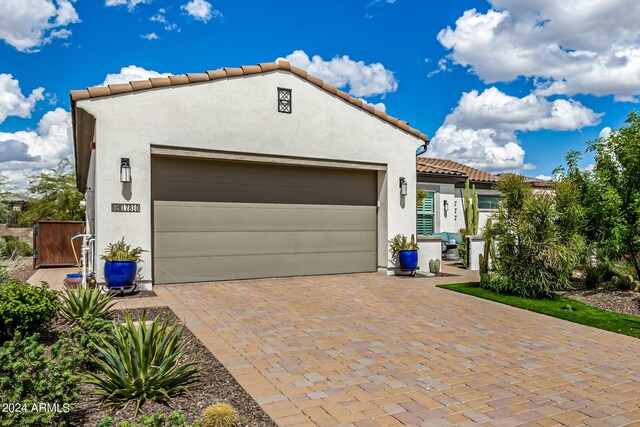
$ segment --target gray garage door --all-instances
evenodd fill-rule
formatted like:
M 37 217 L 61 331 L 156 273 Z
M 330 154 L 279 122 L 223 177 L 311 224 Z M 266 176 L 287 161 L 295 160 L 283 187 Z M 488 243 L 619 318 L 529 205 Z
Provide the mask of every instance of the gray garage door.
M 152 192 L 154 203 L 154 283 L 177 283 L 219 280 L 376 271 L 376 187 L 376 172 L 372 171 L 287 166 L 154 156 L 152 160 Z

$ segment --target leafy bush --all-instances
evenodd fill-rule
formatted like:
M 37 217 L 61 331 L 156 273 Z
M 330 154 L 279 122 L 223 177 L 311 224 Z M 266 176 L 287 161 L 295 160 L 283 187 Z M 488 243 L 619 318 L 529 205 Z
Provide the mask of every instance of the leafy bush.
M 146 326 L 146 312 L 136 327 L 129 314 L 126 315 L 126 323 L 122 325 L 114 322 L 112 332 L 115 342 L 115 346 L 103 341 L 101 346 L 94 346 L 100 355 L 91 359 L 98 367 L 98 373 L 87 373 L 85 381 L 98 387 L 91 393 L 107 398 L 106 406 L 123 407 L 131 401 L 136 400 L 136 413 L 146 399 L 164 401 L 171 397 L 188 391 L 190 383 L 200 371 L 196 366 L 199 362 L 194 361 L 179 363 L 184 354 L 183 348 L 187 342 L 181 338 L 185 326 L 169 325 L 167 320 L 161 324 L 156 316 L 151 326 Z
M 94 371 L 98 368 L 92 361 L 91 356 L 95 354 L 95 346 L 100 345 L 104 342 L 114 345 L 115 339 L 112 333 L 113 321 L 97 317 L 85 317 L 71 324 L 70 337 L 74 347 L 74 352 L 78 357 L 84 369 Z
M 0 284 L 5 282 L 9 279 L 10 273 L 9 275 L 9 270 L 5 267 L 4 266 L 0 266 Z
M 505 293 L 512 293 L 512 289 L 515 288 L 510 279 L 495 272 L 489 272 L 481 275 L 481 287 L 488 289 L 498 294 Z
M 19 257 L 28 256 L 32 255 L 32 247 L 26 242 L 21 240 L 15 239 L 6 240 L 3 249 L 2 256 L 7 257 Z
M 180 411 L 174 411 L 169 415 L 169 419 L 167 421 L 164 414 L 158 413 L 141 415 L 140 419 L 140 423 L 131 423 L 128 421 L 122 421 L 118 422 L 117 427 L 198 427 L 202 426 L 198 420 L 192 424 L 188 424 L 186 423 L 184 414 Z M 109 416 L 105 417 L 99 422 L 98 427 L 112 427 L 115 425 L 112 417 Z
M 572 224 L 580 221 L 575 211 L 569 209 L 566 205 L 569 198 L 565 193 L 571 190 L 570 186 L 557 187 L 554 194 L 534 193 L 529 185 L 525 183 L 522 176 L 508 175 L 501 179 L 498 189 L 502 194 L 502 201 L 497 213 L 492 217 L 492 224 L 485 232 L 485 237 L 489 240 L 495 239 L 497 243 L 497 256 L 494 256 L 493 264 L 499 274 L 508 281 L 498 280 L 499 284 L 486 285 L 502 288 L 504 292 L 531 298 L 543 298 L 555 296 L 555 292 L 572 287 L 569 280 L 573 268 L 583 256 L 584 242 L 574 227 L 563 227 L 562 224 Z
M 232 427 L 237 425 L 239 420 L 238 414 L 234 407 L 226 403 L 218 403 L 211 405 L 204 410 L 201 417 L 201 423 L 203 427 Z
M 62 302 L 61 314 L 67 319 L 74 322 L 87 317 L 94 317 L 105 318 L 108 314 L 108 310 L 115 304 L 112 300 L 114 295 L 102 292 L 97 288 L 89 288 L 85 289 L 79 288 L 75 290 L 66 290 Z
M 140 262 L 142 253 L 147 251 L 143 250 L 141 247 L 131 248 L 131 245 L 125 244 L 124 237 L 115 243 L 109 244 L 104 254 L 100 256 L 101 259 L 112 262 L 115 261 L 133 261 Z
M 79 359 L 73 356 L 68 340 L 59 340 L 52 348 L 48 357 L 43 345 L 38 343 L 38 333 L 25 337 L 18 333 L 13 339 L 4 343 L 0 349 L 0 401 L 10 403 L 19 403 L 24 411 L 3 412 L 2 426 L 34 426 L 65 425 L 64 416 L 73 408 L 80 390 L 80 378 L 74 373 Z M 49 404 L 48 408 L 40 408 L 40 404 Z
M 25 334 L 30 334 L 36 332 L 59 312 L 61 304 L 56 292 L 49 290 L 46 283 L 40 286 L 33 286 L 25 282 L 17 280 L 12 280 L 0 285 L 0 334 L 11 337 L 16 331 Z
M 585 287 L 588 289 L 593 289 L 597 288 L 600 284 L 611 279 L 613 275 L 607 267 L 603 265 L 598 265 L 593 267 L 589 266 L 584 269 L 585 275 Z

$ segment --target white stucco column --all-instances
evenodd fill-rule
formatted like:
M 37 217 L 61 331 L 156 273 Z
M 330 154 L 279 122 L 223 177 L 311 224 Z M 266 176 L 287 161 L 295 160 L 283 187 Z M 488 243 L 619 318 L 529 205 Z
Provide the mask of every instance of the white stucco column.
M 442 248 L 442 240 L 440 236 L 420 236 L 418 239 L 419 252 L 418 259 L 419 271 L 423 273 L 429 273 L 429 261 L 434 260 L 441 260 Z
M 479 255 L 484 254 L 485 241 L 483 237 L 484 236 L 476 235 L 474 236 L 467 236 L 467 251 L 468 269 L 474 271 L 480 270 Z

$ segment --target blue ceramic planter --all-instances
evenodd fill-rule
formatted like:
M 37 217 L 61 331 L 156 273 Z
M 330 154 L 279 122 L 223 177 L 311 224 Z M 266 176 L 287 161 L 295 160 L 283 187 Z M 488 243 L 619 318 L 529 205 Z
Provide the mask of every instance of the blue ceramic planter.
M 418 263 L 418 250 L 402 250 L 398 252 L 398 258 L 401 270 L 416 270 Z
M 135 280 L 137 269 L 137 263 L 134 261 L 106 261 L 105 266 L 104 273 L 107 284 L 110 288 L 118 288 L 129 287 L 133 285 Z

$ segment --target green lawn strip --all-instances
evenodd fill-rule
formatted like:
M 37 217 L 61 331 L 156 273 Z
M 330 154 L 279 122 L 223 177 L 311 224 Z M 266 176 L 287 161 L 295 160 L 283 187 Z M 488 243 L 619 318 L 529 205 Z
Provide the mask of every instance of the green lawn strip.
M 439 285 L 438 287 L 490 300 L 515 307 L 589 326 L 596 328 L 630 336 L 640 338 L 640 318 L 633 316 L 611 312 L 593 307 L 572 299 L 564 297 L 560 297 L 550 300 L 540 300 L 524 298 L 512 295 L 498 294 L 480 287 L 478 283 L 460 283 L 462 284 Z

